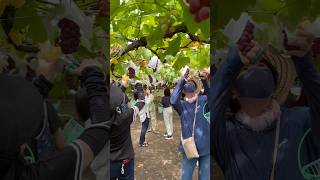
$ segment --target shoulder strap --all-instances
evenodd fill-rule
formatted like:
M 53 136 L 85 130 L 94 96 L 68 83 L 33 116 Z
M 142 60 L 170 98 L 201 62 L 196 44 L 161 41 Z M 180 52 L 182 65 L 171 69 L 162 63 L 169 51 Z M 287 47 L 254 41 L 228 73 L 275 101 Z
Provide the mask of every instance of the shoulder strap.
M 195 113 L 194 117 L 193 126 L 192 137 L 194 137 L 194 131 L 196 119 L 197 110 L 198 106 L 198 99 L 197 97 L 195 109 Z
M 35 139 L 39 139 L 43 134 L 47 125 L 48 121 L 47 103 L 45 99 L 43 103 L 44 112 L 44 116 L 42 128 L 40 132 L 36 137 Z
M 279 141 L 280 125 L 280 117 L 277 122 L 276 129 L 275 141 L 274 145 L 273 160 L 272 172 L 271 173 L 270 180 L 274 180 L 275 166 L 277 157 L 278 147 Z

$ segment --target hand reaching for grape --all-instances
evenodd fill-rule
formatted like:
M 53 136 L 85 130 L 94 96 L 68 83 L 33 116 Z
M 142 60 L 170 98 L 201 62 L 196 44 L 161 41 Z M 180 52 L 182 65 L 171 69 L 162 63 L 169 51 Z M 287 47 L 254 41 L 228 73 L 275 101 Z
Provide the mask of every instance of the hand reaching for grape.
M 288 41 L 288 46 L 292 47 L 296 47 L 295 48 L 287 49 L 289 54 L 292 56 L 302 57 L 309 53 L 311 50 L 314 43 L 314 36 L 312 33 L 308 32 L 302 27 L 300 26 L 297 31 L 296 36 L 296 38 L 291 42 L 289 43 Z
M 209 18 L 210 16 L 210 0 L 186 0 L 186 1 L 189 5 L 189 12 L 194 15 L 195 21 L 197 22 L 201 22 Z
M 186 69 L 186 71 L 184 75 L 184 78 L 187 83 L 191 78 L 190 75 L 190 70 L 188 69 L 190 68 Z
M 199 71 L 198 73 L 201 80 L 205 80 L 208 79 L 209 74 L 207 72 L 203 71 Z
M 250 47 L 251 47 L 244 55 L 243 53 L 239 48 L 239 54 L 241 58 L 242 63 L 246 65 L 251 63 L 253 59 L 257 56 L 261 48 L 257 42 L 253 41 L 250 42 Z

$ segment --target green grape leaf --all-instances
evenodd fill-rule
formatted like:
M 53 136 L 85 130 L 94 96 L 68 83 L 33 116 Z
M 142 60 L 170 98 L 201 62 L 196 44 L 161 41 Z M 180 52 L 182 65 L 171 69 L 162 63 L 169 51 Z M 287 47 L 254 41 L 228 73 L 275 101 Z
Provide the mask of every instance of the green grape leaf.
M 34 41 L 34 43 L 38 43 L 46 41 L 48 36 L 41 16 L 37 14 L 37 9 L 36 11 L 37 6 L 35 2 L 31 3 L 27 3 L 21 8 L 17 9 L 15 17 L 26 17 L 24 18 L 17 18 L 15 19 L 13 29 L 20 31 L 23 29 L 26 31 L 26 35 Z
M 174 68 L 177 70 L 179 70 L 184 67 L 184 66 L 189 64 L 190 62 L 190 58 L 185 56 L 179 55 L 177 59 L 175 61 L 173 65 L 173 69 Z
M 155 30 L 147 37 L 148 45 L 152 47 L 156 45 L 157 46 L 161 46 L 163 43 L 163 37 L 165 33 L 163 32 L 161 28 L 158 27 L 153 29 Z
M 166 52 L 165 51 L 165 55 L 170 55 L 175 56 L 179 51 L 181 41 L 181 37 L 179 36 L 176 37 L 176 38 L 169 43 L 169 46 Z

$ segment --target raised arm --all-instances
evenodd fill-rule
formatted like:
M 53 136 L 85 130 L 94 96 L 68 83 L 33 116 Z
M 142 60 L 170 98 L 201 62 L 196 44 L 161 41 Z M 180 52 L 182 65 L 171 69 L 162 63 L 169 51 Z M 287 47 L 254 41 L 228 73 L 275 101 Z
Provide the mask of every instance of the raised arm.
M 320 110 L 319 112 L 320 106 L 320 75 L 315 66 L 313 62 L 313 59 L 310 53 L 305 56 L 300 58 L 295 56 L 293 57 L 292 58 L 294 62 L 296 69 L 296 71 L 301 81 L 302 85 L 302 87 L 306 96 L 308 104 L 310 108 L 311 123 L 311 127 L 313 136 L 315 142 L 320 142 Z M 320 149 L 320 145 L 318 145 L 319 147 Z
M 80 180 L 82 171 L 88 167 L 96 155 L 102 150 L 109 138 L 110 127 L 112 123 L 111 119 L 113 119 L 109 113 L 108 107 L 109 101 L 108 95 L 104 80 L 104 75 L 98 67 L 90 66 L 81 71 L 81 83 L 86 89 L 89 98 L 90 114 L 92 125 L 84 130 L 80 137 L 71 144 L 56 152 L 39 157 L 39 161 L 24 170 L 26 177 L 34 175 L 40 179 L 65 179 L 66 177 L 70 179 Z
M 183 78 L 181 78 L 178 82 L 171 96 L 170 101 L 170 102 L 176 111 L 180 114 L 182 113 L 182 108 L 181 101 L 180 97 L 181 99 L 181 92 L 183 87 L 185 83 L 185 79 Z
M 203 83 L 204 93 L 207 95 L 209 95 L 209 88 L 210 90 L 208 82 L 206 79 L 201 79 L 202 85 Z
M 312 138 L 319 150 L 320 150 L 320 114 L 319 110 L 320 106 L 320 98 L 319 94 L 320 88 L 320 75 L 315 66 L 313 62 L 312 53 L 311 55 L 312 49 L 311 51 L 314 41 L 314 35 L 311 33 L 305 30 L 304 24 L 303 22 L 298 26 L 296 36 L 296 40 L 288 45 L 293 45 L 299 48 L 293 50 L 289 50 L 289 54 L 291 55 L 295 65 L 297 74 L 301 81 L 303 90 L 305 95 L 307 99 L 308 105 L 310 109 L 311 128 Z
M 240 57 L 238 53 L 238 48 L 231 48 L 226 59 L 222 65 L 220 66 L 215 74 L 211 84 L 209 99 L 209 103 L 211 119 L 211 123 L 210 123 L 212 131 L 211 132 L 211 139 L 212 149 L 211 147 L 212 153 L 223 169 L 224 168 L 225 150 L 225 144 L 226 128 L 224 116 L 226 108 L 227 108 L 230 97 L 230 92 L 231 88 L 239 73 L 243 65 Z

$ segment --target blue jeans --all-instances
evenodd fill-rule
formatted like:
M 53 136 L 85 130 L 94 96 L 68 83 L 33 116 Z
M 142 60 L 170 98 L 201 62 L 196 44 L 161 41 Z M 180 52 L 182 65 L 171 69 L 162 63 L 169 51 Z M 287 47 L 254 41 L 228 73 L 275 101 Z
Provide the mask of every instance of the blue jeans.
M 142 123 L 141 130 L 140 138 L 139 143 L 141 146 L 145 141 L 145 137 L 149 124 L 149 118 L 145 118 L 147 119 Z
M 110 174 L 110 180 L 134 180 L 134 159 L 130 160 L 129 161 L 129 162 L 125 164 L 122 162 L 111 162 L 110 165 L 111 166 L 110 169 L 111 169 Z M 125 171 L 122 171 L 122 167 L 123 165 L 123 170 Z
M 195 168 L 197 160 L 199 163 L 199 169 L 198 176 L 198 180 L 209 180 L 210 176 L 210 155 L 202 156 L 201 155 L 198 159 L 194 159 L 188 160 L 185 154 L 183 152 L 182 163 L 182 173 L 181 180 L 192 180 L 193 172 Z

